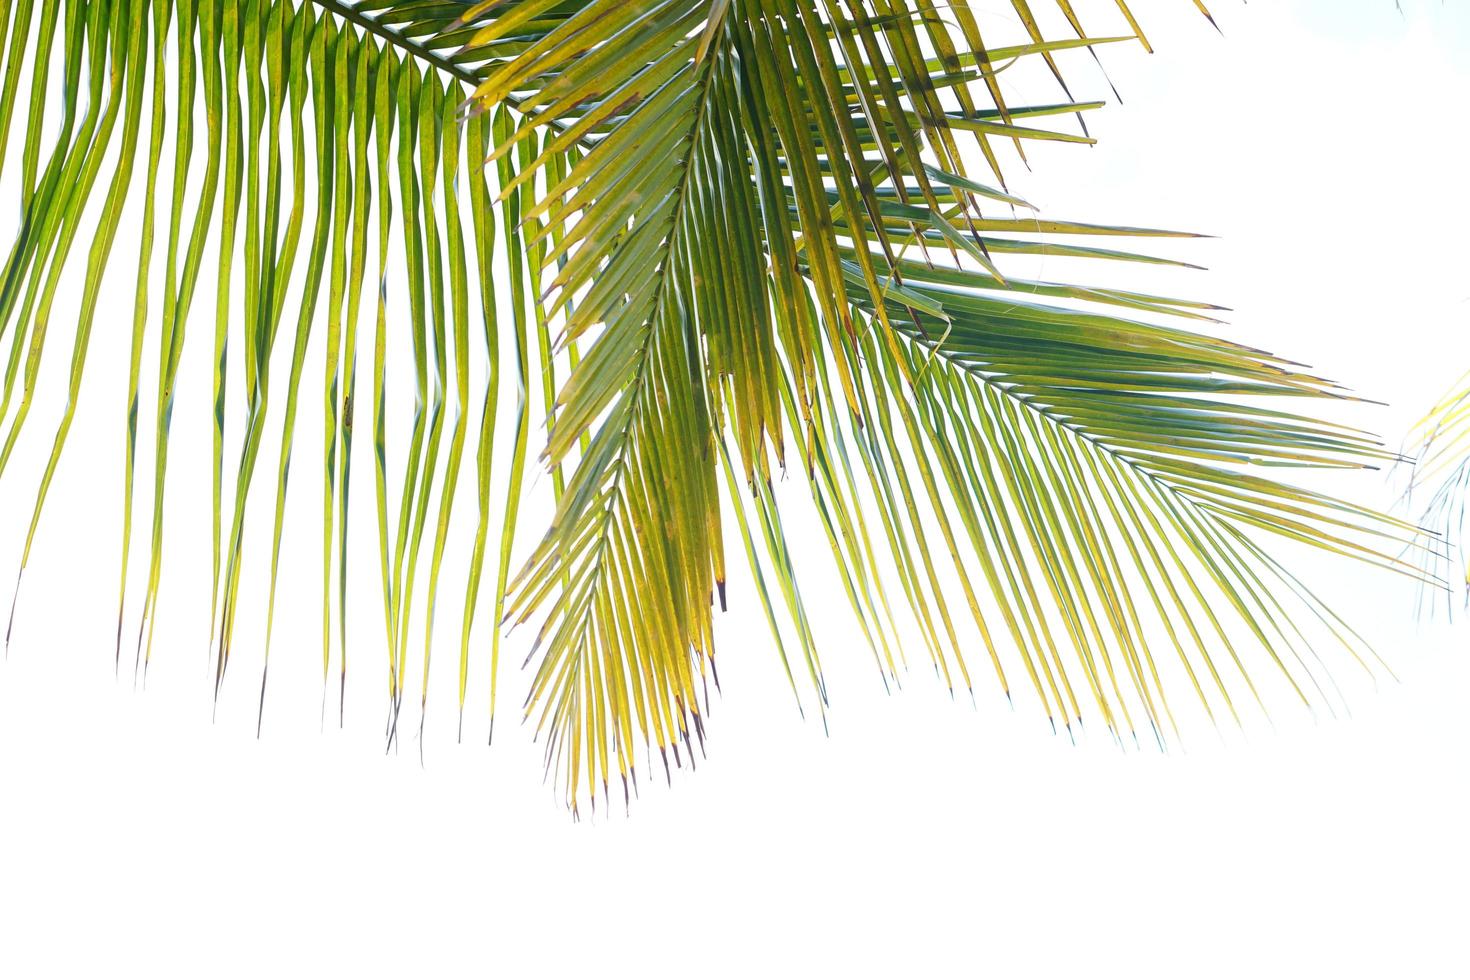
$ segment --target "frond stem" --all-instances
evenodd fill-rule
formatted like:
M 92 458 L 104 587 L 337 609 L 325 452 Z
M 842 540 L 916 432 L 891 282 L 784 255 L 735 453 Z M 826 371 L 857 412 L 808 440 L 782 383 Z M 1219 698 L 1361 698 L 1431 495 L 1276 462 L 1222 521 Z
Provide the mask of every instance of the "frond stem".
M 703 73 L 698 111 L 690 126 L 689 146 L 683 162 L 684 174 L 679 183 L 678 197 L 671 215 L 669 236 L 667 244 L 664 275 L 659 282 L 652 306 L 649 331 L 639 352 L 639 366 L 637 375 L 631 384 L 628 397 L 635 399 L 630 408 L 628 430 L 637 424 L 640 407 L 637 398 L 646 379 L 650 352 L 654 339 L 653 334 L 670 274 L 666 263 L 674 261 L 682 215 L 687 198 L 690 166 L 699 132 L 706 115 L 711 65 L 714 59 L 707 57 L 699 68 Z M 600 575 L 607 550 L 608 536 L 607 529 L 622 498 L 623 478 L 627 471 L 629 454 L 625 451 L 619 453 L 616 471 L 613 476 L 613 489 L 602 513 L 596 553 L 588 573 L 595 577 Z M 588 627 L 584 622 L 583 631 Z
M 354 8 L 336 0 L 309 0 L 313 3 L 349 21 L 385 42 L 401 49 L 471 86 L 477 86 L 481 80 L 472 72 L 465 69 L 427 47 L 403 35 L 399 32 L 359 12 Z

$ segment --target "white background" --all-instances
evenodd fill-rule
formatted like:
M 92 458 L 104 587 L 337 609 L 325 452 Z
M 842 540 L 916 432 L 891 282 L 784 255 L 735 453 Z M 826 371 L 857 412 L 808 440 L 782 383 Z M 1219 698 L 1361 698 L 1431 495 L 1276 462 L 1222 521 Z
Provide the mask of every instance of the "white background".
M 1305 568 L 1387 659 L 1400 679 L 1373 686 L 1343 667 L 1352 718 L 1279 717 L 1218 738 L 1203 729 L 1180 751 L 1121 751 L 1099 733 L 1074 746 L 981 682 L 976 704 L 952 702 L 923 670 L 888 697 L 836 591 L 810 585 L 833 702 L 830 734 L 797 716 L 752 593 L 738 578 L 720 628 L 722 694 L 713 705 L 708 758 L 665 790 L 647 777 L 633 810 L 572 822 L 541 783 L 538 753 L 506 709 L 492 750 L 483 746 L 483 694 L 472 739 L 455 746 L 451 688 L 430 717 L 421 767 L 415 739 L 382 755 L 379 664 L 363 653 L 344 730 L 319 733 L 318 495 L 314 466 L 298 465 L 304 503 L 290 514 L 303 543 L 287 554 L 263 737 L 254 737 L 259 652 L 232 677 L 213 724 L 207 677 L 207 327 L 186 354 L 175 434 L 171 550 L 148 690 L 112 676 L 125 326 L 100 329 L 82 413 L 22 591 L 14 640 L 0 671 L 0 976 L 159 975 L 652 975 L 1329 976 L 1461 977 L 1470 973 L 1468 808 L 1470 629 L 1415 619 L 1412 585 L 1330 561 Z M 1100 146 L 1039 153 L 1015 186 L 1052 216 L 1204 230 L 1221 237 L 1174 251 L 1212 271 L 1170 274 L 1172 290 L 1232 306 L 1230 335 L 1299 359 L 1389 405 L 1341 413 L 1395 440 L 1470 363 L 1464 103 L 1470 88 L 1470 17 L 1460 5 L 1376 0 L 1217 4 L 1223 39 L 1178 2 L 1134 3 L 1160 53 L 1117 47 L 1104 60 L 1125 101 L 1091 117 Z M 0 487 L 0 568 L 13 568 L 51 422 L 35 421 L 24 459 Z M 1386 507 L 1397 485 L 1379 473 L 1322 485 Z M 317 460 L 320 430 L 302 430 L 302 459 Z M 240 650 L 258 649 L 259 629 L 243 624 Z M 510 668 L 503 684 L 513 708 L 522 678 Z M 452 676 L 453 629 L 440 672 Z

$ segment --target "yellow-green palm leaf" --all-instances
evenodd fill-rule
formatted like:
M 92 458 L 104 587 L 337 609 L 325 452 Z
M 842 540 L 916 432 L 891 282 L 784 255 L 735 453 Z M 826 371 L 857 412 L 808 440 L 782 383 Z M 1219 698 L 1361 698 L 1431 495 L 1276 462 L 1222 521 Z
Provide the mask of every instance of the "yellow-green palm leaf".
M 1036 141 L 1090 142 L 1082 117 L 1102 104 L 1075 98 L 1061 69 L 1068 50 L 1146 39 L 1125 2 L 1012 4 L 1016 36 L 999 45 L 989 10 L 856 0 L 362 0 L 11 0 L 0 15 L 0 160 L 20 168 L 20 220 L 0 285 L 2 475 L 31 408 L 58 287 L 71 274 L 83 284 L 66 411 L 32 511 L 27 556 L 78 399 L 102 276 L 126 262 L 136 278 L 122 496 L 125 518 L 118 630 L 145 669 L 164 556 L 169 427 L 183 345 L 213 343 L 214 447 L 214 484 L 212 652 L 216 693 L 228 674 L 247 548 L 268 549 L 267 622 L 272 612 L 299 413 L 322 411 L 322 683 L 343 689 L 350 640 L 344 609 L 349 535 L 377 536 L 392 745 L 406 695 L 426 711 L 433 622 L 445 588 L 460 597 L 459 710 L 478 656 L 495 705 L 501 625 L 529 621 L 536 632 L 523 709 L 573 807 L 635 781 L 640 756 L 668 768 L 700 750 L 731 544 L 745 557 L 798 700 L 826 701 L 817 634 L 786 541 L 776 480 L 784 472 L 804 480 L 837 564 L 837 579 L 885 678 L 901 672 L 900 633 L 913 633 L 949 688 L 973 688 L 982 670 L 1037 699 L 1058 726 L 1093 715 L 1118 736 L 1175 731 L 1171 698 L 1190 697 L 1216 717 L 1261 699 L 1252 662 L 1271 667 L 1302 702 L 1324 701 L 1326 677 L 1293 615 L 1316 616 L 1357 656 L 1362 644 L 1264 549 L 1272 535 L 1397 569 L 1413 527 L 1267 476 L 1263 466 L 1366 467 L 1394 457 L 1365 434 L 1283 408 L 1283 400 L 1345 396 L 1291 362 L 1212 336 L 1214 306 L 1114 288 L 1016 278 L 1013 256 L 1066 256 L 1109 264 L 1165 262 L 1115 240 L 1183 235 L 1040 218 L 1007 189 L 1003 163 Z M 149 558 L 135 634 L 124 629 L 139 418 L 155 440 Z M 415 397 L 405 445 L 388 450 L 387 351 L 408 337 Z M 513 555 L 531 449 L 556 513 L 522 560 Z M 479 519 L 466 567 L 445 567 L 453 508 L 472 482 Z M 1043 89 L 1025 106 L 1002 98 L 1002 72 L 1034 63 Z M 376 514 L 349 522 L 347 486 L 371 469 Z M 270 534 L 246 522 L 252 492 L 273 495 Z M 372 462 L 353 466 L 357 421 L 370 422 Z M 143 227 L 120 227 L 123 202 L 143 195 Z M 1192 681 L 1182 692 L 1160 679 L 1166 656 Z M 158 357 L 157 390 L 142 392 L 142 357 Z M 310 380 L 303 369 L 316 344 L 325 351 L 325 375 Z M 261 462 L 267 427 L 280 426 L 280 457 Z M 230 358 L 242 359 L 244 391 L 228 391 Z M 500 405 L 501 372 L 514 374 L 517 401 Z M 176 160 L 172 187 L 156 180 L 164 153 Z M 273 377 L 272 353 L 290 349 L 288 374 Z M 244 426 L 239 446 L 226 445 L 227 417 Z

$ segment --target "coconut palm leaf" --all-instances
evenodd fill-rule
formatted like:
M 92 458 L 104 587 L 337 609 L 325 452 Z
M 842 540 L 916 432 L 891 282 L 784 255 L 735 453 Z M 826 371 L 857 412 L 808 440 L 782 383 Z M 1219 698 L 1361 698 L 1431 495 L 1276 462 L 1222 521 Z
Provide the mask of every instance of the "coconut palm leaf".
M 371 381 L 374 439 L 379 461 L 379 511 L 394 704 L 401 700 L 413 585 L 430 510 L 436 527 L 428 571 L 432 603 L 467 436 L 472 291 L 485 347 L 497 370 L 499 338 L 490 264 L 498 231 L 481 162 L 490 145 L 491 119 L 460 123 L 455 115 L 476 76 L 388 26 L 339 4 L 144 0 L 108 3 L 6 4 L 5 131 L 27 71 L 31 96 L 21 157 L 21 224 L 5 270 L 1 339 L 11 345 L 2 397 L 7 427 L 2 472 L 28 417 L 56 290 L 108 151 L 119 153 L 88 259 L 66 408 L 36 500 L 21 566 L 29 554 L 76 406 L 101 284 L 129 194 L 143 194 L 129 374 L 118 649 L 120 658 L 131 540 L 142 357 L 156 337 L 159 377 L 152 417 L 156 436 L 151 537 L 136 649 L 144 670 L 160 583 L 172 394 L 207 245 L 217 244 L 214 338 L 214 545 L 216 684 L 226 674 L 239 595 L 245 518 L 271 405 L 271 363 L 285 322 L 293 355 L 284 393 L 280 456 L 276 467 L 268 610 L 272 609 L 305 353 L 320 325 L 326 335 L 324 486 L 323 655 L 329 664 L 333 542 L 338 552 L 337 605 L 346 605 L 347 480 L 351 471 L 363 287 L 371 259 L 380 276 Z M 394 535 L 389 533 L 383 355 L 392 325 L 387 295 L 405 286 L 423 421 L 415 424 Z M 226 481 L 227 368 L 232 342 L 244 354 L 244 429 L 233 488 Z M 474 396 L 486 424 L 478 452 L 482 528 L 490 523 L 488 491 L 498 384 Z M 43 155 L 42 134 L 53 125 L 46 93 L 59 72 L 63 91 L 58 137 Z M 148 167 L 140 181 L 132 178 L 143 132 L 148 133 Z M 155 238 L 162 238 L 162 298 L 149 295 L 158 276 Z M 159 187 L 160 161 L 172 151 L 172 187 Z M 345 682 L 346 622 L 339 618 L 340 676 Z M 394 268 L 387 256 L 401 241 L 407 268 Z M 231 305 L 231 289 L 241 279 L 243 310 Z M 462 659 L 468 659 L 469 611 Z
M 1438 548 L 1420 548 L 1426 569 L 1450 582 L 1464 582 L 1470 588 L 1470 568 L 1464 550 L 1466 488 L 1470 483 L 1470 425 L 1466 422 L 1470 409 L 1470 373 L 1454 383 L 1414 426 L 1406 438 L 1406 447 L 1416 461 L 1400 502 L 1414 508 L 1423 527 L 1422 536 L 1425 541 L 1438 543 Z M 1424 599 L 1434 594 L 1425 592 Z
M 756 507 L 820 704 L 826 695 L 769 486 L 793 443 L 836 556 L 841 582 L 882 670 L 895 672 L 896 638 L 887 582 L 897 575 L 936 669 L 951 687 L 970 688 L 975 635 L 1006 694 L 1012 649 L 1036 700 L 1063 726 L 1093 712 L 1115 733 L 1178 731 L 1153 651 L 1176 656 L 1205 712 L 1237 714 L 1239 697 L 1261 702 L 1233 629 L 1267 650 L 1300 701 L 1330 700 L 1311 642 L 1289 624 L 1284 596 L 1315 612 L 1363 659 L 1357 640 L 1260 549 L 1260 530 L 1392 567 L 1407 529 L 1348 504 L 1252 474 L 1249 464 L 1337 467 L 1393 458 L 1363 434 L 1260 404 L 1260 397 L 1342 397 L 1338 388 L 1265 353 L 1152 320 L 1209 320 L 1214 307 L 1116 290 L 1006 279 L 995 256 L 1040 247 L 1039 235 L 1152 236 L 1168 234 L 1020 217 L 995 164 L 996 191 L 966 175 L 966 160 L 997 161 L 994 142 L 1088 138 L 1028 121 L 1089 110 L 1091 103 L 980 108 L 996 60 L 1039 57 L 1054 69 L 1052 49 L 1019 3 L 1032 43 L 985 52 L 965 12 L 953 24 L 892 7 L 684 1 L 647 5 L 588 2 L 494 68 L 476 92 L 477 109 L 517 97 L 526 121 L 494 154 L 504 156 L 549 127 L 560 133 L 531 165 L 539 168 L 578 138 L 594 141 L 566 177 L 549 178 L 533 211 L 560 233 L 561 269 L 541 282 L 565 343 L 596 336 L 561 392 L 545 458 L 565 466 L 591 431 L 553 524 L 514 585 L 513 614 L 541 618 L 538 669 L 527 704 L 576 805 L 579 793 L 631 775 L 637 742 L 674 754 L 702 735 L 703 674 L 713 666 L 710 595 L 723 589 L 722 517 L 711 438 L 726 459 L 725 433 Z M 678 405 L 697 425 L 670 429 L 662 405 Z M 502 30 L 490 21 L 467 45 L 497 44 Z
M 321 408 L 323 712 L 336 654 L 340 721 L 348 652 L 347 579 L 348 503 L 360 392 L 370 415 L 391 746 L 416 679 L 422 725 L 451 517 L 472 452 L 478 520 L 463 587 L 458 691 L 462 722 L 478 622 L 486 635 L 492 731 L 502 622 L 537 624 L 525 709 L 572 808 L 636 781 L 638 746 L 666 769 L 696 758 L 715 674 L 715 602 L 725 605 L 727 535 L 736 533 L 798 704 L 827 704 L 817 631 L 799 585 L 775 479 L 799 472 L 835 559 L 837 579 L 886 682 L 902 675 L 901 634 L 914 632 L 949 689 L 973 689 L 977 637 L 1004 693 L 1025 689 L 1065 728 L 1093 714 L 1116 735 L 1178 735 L 1165 656 L 1211 718 L 1267 699 L 1250 661 L 1269 662 L 1295 699 L 1331 706 L 1329 674 L 1298 619 L 1311 619 L 1366 664 L 1364 644 L 1265 548 L 1274 536 L 1402 571 L 1413 526 L 1266 476 L 1260 467 L 1359 468 L 1395 458 L 1367 434 L 1287 409 L 1285 399 L 1348 397 L 1294 363 L 1210 335 L 1216 306 L 1116 288 L 1016 278 L 1013 255 L 1182 265 L 1105 239 L 1184 237 L 1172 232 L 1044 219 L 1008 189 L 1003 161 L 1038 141 L 1091 143 L 1083 118 L 1102 103 L 1074 97 L 1062 68 L 1069 51 L 1145 39 L 1126 3 L 1013 5 L 1015 36 L 963 1 L 941 8 L 876 0 L 411 0 L 11 0 L 1 12 L 0 167 L 19 156 L 20 223 L 0 281 L 0 344 L 10 344 L 0 400 L 0 476 L 30 413 L 57 290 L 68 272 L 83 276 L 66 409 L 36 496 L 21 564 L 25 567 L 77 403 L 99 296 L 129 200 L 143 195 L 126 412 L 118 660 L 128 599 L 143 356 L 157 350 L 152 519 L 134 659 L 145 672 L 161 582 L 172 397 L 209 247 L 215 246 L 212 658 L 217 696 L 231 660 L 246 548 L 268 547 L 264 532 L 245 527 L 251 493 L 271 493 L 266 661 L 299 414 Z M 515 537 L 531 446 L 556 498 L 552 523 L 519 560 Z M 389 452 L 388 358 L 396 336 L 410 343 L 414 397 L 406 444 Z M 1003 96 L 1001 73 L 1033 64 L 1040 102 L 1021 105 Z M 320 395 L 302 394 L 309 350 L 325 349 Z M 1092 7 L 1113 29 L 1089 33 L 1074 7 Z M 269 430 L 281 436 L 275 467 L 259 459 Z M 501 371 L 514 374 L 515 405 L 501 406 Z M 274 354 L 290 350 L 287 376 L 272 378 Z M 244 391 L 227 388 L 237 357 Z

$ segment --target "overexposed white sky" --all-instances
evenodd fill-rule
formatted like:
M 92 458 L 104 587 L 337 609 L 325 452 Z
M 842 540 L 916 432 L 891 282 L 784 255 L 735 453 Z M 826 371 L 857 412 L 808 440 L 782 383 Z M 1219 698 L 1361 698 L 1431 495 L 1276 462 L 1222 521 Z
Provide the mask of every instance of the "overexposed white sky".
M 367 653 L 348 699 L 348 728 L 320 733 L 318 429 L 298 431 L 298 545 L 286 556 L 263 737 L 254 738 L 259 653 L 234 673 L 212 724 L 206 659 L 208 482 L 207 327 L 195 326 L 177 399 L 170 561 L 147 691 L 111 674 L 125 340 L 100 329 L 81 416 L 26 578 L 11 648 L 0 668 L 0 973 L 19 977 L 99 974 L 423 976 L 604 974 L 1230 977 L 1466 976 L 1470 731 L 1461 718 L 1470 682 L 1470 623 L 1416 622 L 1410 584 L 1324 559 L 1301 566 L 1390 663 L 1400 679 L 1373 686 L 1344 669 L 1352 718 L 1288 717 L 1190 741 L 1185 752 L 1120 751 L 1099 732 L 1074 745 L 980 679 L 976 704 L 953 702 L 923 669 L 887 696 L 837 591 L 814 576 L 806 598 L 823 630 L 831 731 L 798 716 L 748 582 L 736 576 L 718 638 L 722 687 L 709 723 L 709 757 L 666 789 L 646 778 L 634 810 L 571 823 L 541 779 L 539 753 L 506 710 L 493 747 L 454 744 L 452 698 L 458 595 L 450 605 L 424 752 L 381 753 L 381 680 Z M 1345 406 L 1339 415 L 1396 440 L 1470 363 L 1470 192 L 1462 102 L 1470 92 L 1470 12 L 1460 3 L 1376 0 L 1213 4 L 1222 38 L 1180 0 L 1135 0 L 1158 53 L 1117 45 L 1103 59 L 1124 100 L 1089 117 L 1099 147 L 1041 146 L 1012 186 L 1050 216 L 1204 231 L 1220 237 L 1166 248 L 1211 270 L 1138 273 L 1138 283 L 1231 306 L 1227 335 L 1303 361 L 1388 406 Z M 0 490 L 0 602 L 7 591 L 59 400 L 33 426 Z M 1386 507 L 1399 486 L 1380 473 L 1314 483 Z M 519 701 L 524 636 L 507 647 L 506 708 Z M 826 561 L 826 543 L 797 525 L 797 553 Z M 1111 95 L 1078 56 L 1079 97 Z M 116 278 L 119 309 L 131 309 L 130 271 Z M 1068 269 L 1078 280 L 1103 282 L 1117 270 Z M 359 588 L 365 634 L 377 595 Z M 259 629 L 245 623 L 239 649 L 258 649 Z M 357 521 L 372 520 L 366 492 L 355 498 Z

